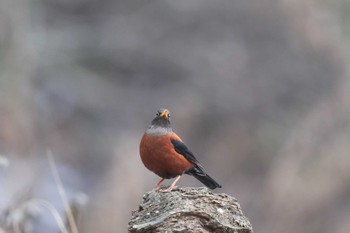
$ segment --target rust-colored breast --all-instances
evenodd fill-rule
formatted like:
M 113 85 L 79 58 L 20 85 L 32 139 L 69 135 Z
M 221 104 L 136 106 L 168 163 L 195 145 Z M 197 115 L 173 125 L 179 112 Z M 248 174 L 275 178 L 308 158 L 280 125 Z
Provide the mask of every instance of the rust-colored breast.
M 147 168 L 163 178 L 172 178 L 183 173 L 187 170 L 193 167 L 194 165 L 188 161 L 185 157 L 175 151 L 174 147 L 170 140 L 171 137 L 176 139 L 181 140 L 175 133 L 171 133 L 163 135 L 153 135 L 145 133 L 141 141 L 140 146 L 140 154 L 142 161 Z

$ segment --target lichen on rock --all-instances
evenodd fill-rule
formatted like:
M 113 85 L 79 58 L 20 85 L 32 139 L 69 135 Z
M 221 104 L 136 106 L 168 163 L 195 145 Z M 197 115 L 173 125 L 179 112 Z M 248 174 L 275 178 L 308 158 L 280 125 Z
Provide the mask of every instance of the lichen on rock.
M 132 211 L 132 217 L 129 223 L 129 233 L 171 232 L 221 232 L 244 233 L 253 233 L 252 227 L 249 221 L 243 214 L 239 204 L 236 199 L 224 193 L 218 194 L 211 192 L 206 188 L 175 188 L 170 192 L 164 193 L 153 190 L 145 194 L 138 210 Z

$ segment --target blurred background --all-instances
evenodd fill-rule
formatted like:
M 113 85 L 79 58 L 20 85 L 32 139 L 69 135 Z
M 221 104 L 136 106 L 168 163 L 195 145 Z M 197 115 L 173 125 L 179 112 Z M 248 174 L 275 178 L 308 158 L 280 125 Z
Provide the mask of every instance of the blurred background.
M 144 167 L 139 157 L 138 148 L 142 135 L 158 108 L 166 106 L 172 113 L 173 127 L 191 149 L 210 175 L 222 184 L 223 188 L 219 190 L 237 198 L 245 215 L 250 219 L 255 232 L 267 233 L 278 232 L 327 232 L 348 233 L 350 228 L 350 66 L 350 0 L 305 1 L 301 0 L 232 1 L 228 0 L 133 0 L 129 1 L 107 0 L 1 0 L 0 5 L 0 232 L 59 232 L 57 224 L 47 209 L 27 204 L 36 199 L 45 200 L 64 216 L 63 205 L 46 154 L 51 150 L 68 198 L 79 214 L 79 232 L 126 232 L 131 211 L 137 208 L 144 192 L 151 190 L 159 178 Z M 198 181 L 185 175 L 179 182 L 179 186 L 203 186 Z

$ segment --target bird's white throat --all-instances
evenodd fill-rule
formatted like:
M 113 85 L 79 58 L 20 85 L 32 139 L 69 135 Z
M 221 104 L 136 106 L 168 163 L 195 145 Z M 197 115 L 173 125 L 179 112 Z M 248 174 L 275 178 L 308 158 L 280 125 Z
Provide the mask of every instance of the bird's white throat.
M 164 135 L 168 133 L 171 133 L 172 131 L 172 129 L 171 128 L 167 128 L 151 125 L 151 127 L 150 125 L 146 131 L 147 134 L 155 135 L 159 136 L 160 135 Z

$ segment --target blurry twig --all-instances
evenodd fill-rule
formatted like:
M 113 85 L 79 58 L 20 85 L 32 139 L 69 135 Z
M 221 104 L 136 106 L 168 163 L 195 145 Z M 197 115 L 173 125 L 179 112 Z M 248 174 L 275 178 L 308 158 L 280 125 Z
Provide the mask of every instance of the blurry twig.
M 55 207 L 50 203 L 44 200 L 40 199 L 32 199 L 26 203 L 25 204 L 29 206 L 30 205 L 37 206 L 41 206 L 45 207 L 50 211 L 59 227 L 62 233 L 69 233 L 60 215 Z M 18 227 L 14 228 L 19 230 L 19 228 Z M 22 231 L 18 231 L 16 232 L 20 232 Z
M 32 191 L 32 187 L 22 188 L 17 194 L 12 194 L 12 203 L 9 203 L 5 208 L 1 209 L 0 216 L 0 233 L 20 233 L 29 232 L 31 227 L 31 221 L 33 214 L 32 209 L 28 207 L 27 202 L 28 204 Z
M 8 207 L 1 216 L 2 217 L 1 222 L 4 226 L 4 230 L 0 229 L 0 233 L 7 232 L 19 233 L 32 232 L 28 227 L 28 222 L 30 218 L 32 218 L 35 212 L 33 207 L 43 207 L 49 210 L 59 227 L 62 233 L 69 233 L 58 211 L 52 204 L 45 200 L 39 199 L 29 199 L 31 200 L 24 201 L 20 205 Z
M 62 182 L 58 173 L 57 168 L 54 161 L 52 153 L 49 149 L 47 152 L 48 159 L 50 164 L 50 167 L 54 177 L 59 193 L 63 202 L 64 207 L 69 225 L 72 233 L 78 233 L 78 229 L 74 217 L 72 210 L 70 207 L 65 191 L 63 187 Z
M 82 207 L 86 204 L 88 200 L 88 196 L 82 193 L 81 193 L 75 197 L 71 199 L 69 205 L 74 218 L 76 224 L 79 226 L 79 221 L 81 218 L 81 211 Z M 69 228 L 69 222 L 67 221 L 68 217 L 66 215 L 66 227 Z

